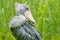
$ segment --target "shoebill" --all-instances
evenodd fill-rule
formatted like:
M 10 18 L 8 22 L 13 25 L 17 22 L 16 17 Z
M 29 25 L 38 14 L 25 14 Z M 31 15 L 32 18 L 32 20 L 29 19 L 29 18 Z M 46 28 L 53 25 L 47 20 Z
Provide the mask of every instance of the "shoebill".
M 42 38 L 41 33 L 40 33 L 35 29 L 34 24 L 36 23 L 34 19 L 33 18 L 28 5 L 24 4 L 15 3 L 16 16 L 14 16 L 11 20 L 9 25 L 12 33 L 13 35 L 16 39 L 17 40 L 42 40 Z

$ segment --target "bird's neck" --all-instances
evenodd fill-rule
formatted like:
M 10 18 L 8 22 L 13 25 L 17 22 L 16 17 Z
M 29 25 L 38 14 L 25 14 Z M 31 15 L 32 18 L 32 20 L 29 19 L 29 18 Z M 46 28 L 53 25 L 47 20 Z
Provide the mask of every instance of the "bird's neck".
M 19 14 L 16 16 L 21 16 L 23 14 Z
M 23 15 L 24 16 L 23 14 L 17 14 L 17 16 L 19 16 Z
M 16 12 L 16 13 L 18 16 L 23 15 L 24 15 L 24 12 Z

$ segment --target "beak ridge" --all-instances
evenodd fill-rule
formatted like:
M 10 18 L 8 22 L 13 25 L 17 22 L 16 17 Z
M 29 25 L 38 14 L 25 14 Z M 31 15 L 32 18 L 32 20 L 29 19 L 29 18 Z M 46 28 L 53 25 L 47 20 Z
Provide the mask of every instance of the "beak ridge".
M 34 23 L 35 23 L 35 21 L 33 17 L 32 16 L 31 12 L 30 11 L 26 11 L 25 14 L 26 19 L 31 22 Z

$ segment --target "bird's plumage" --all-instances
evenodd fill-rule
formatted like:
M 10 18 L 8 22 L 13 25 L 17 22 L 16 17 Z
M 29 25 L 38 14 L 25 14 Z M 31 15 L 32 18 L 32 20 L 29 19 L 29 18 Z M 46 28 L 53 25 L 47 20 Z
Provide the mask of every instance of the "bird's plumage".
M 13 33 L 13 34 L 17 39 L 22 40 L 41 40 L 42 38 L 41 34 L 39 34 L 37 30 L 31 25 L 27 22 L 25 22 L 22 26 L 14 28 L 11 28 L 11 30 Z
M 12 27 L 17 27 L 22 25 L 26 20 L 26 18 L 22 15 L 18 16 L 16 16 L 11 19 L 10 23 L 9 27 L 10 25 L 10 29 Z
M 14 36 L 16 39 L 17 40 L 42 40 L 42 37 L 40 33 L 35 29 L 34 25 L 31 24 L 34 24 L 35 22 L 33 18 L 32 17 L 31 12 L 28 10 L 27 9 L 29 8 L 25 5 L 22 5 L 18 3 L 16 3 L 15 6 L 17 15 L 11 19 L 10 24 L 9 23 L 11 31 Z M 30 12 L 30 15 L 26 15 L 24 14 L 29 14 Z M 30 24 L 30 22 L 34 22 L 34 23 Z M 28 12 L 26 12 L 27 10 Z M 27 20 L 28 20 L 28 21 L 27 22 Z

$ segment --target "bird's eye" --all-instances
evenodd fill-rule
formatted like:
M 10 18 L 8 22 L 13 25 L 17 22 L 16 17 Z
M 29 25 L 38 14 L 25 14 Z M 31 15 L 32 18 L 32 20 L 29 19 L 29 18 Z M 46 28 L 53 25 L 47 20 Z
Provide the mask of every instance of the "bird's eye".
M 24 9 L 28 10 L 30 9 L 26 8 Z

